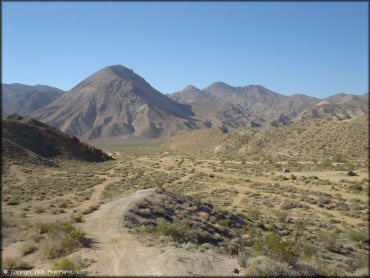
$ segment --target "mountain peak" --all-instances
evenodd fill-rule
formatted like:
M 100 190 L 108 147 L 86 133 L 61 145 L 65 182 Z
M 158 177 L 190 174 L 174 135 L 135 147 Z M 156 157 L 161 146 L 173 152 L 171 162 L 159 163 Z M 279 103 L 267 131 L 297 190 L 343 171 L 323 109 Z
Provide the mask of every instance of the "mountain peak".
M 128 68 L 121 65 L 113 65 L 104 68 L 96 73 L 97 74 L 112 74 L 125 79 L 131 79 L 138 76 L 133 70 Z
M 194 90 L 199 91 L 200 89 L 192 85 L 190 85 L 186 86 L 183 90 L 184 91 L 188 91 L 192 90 L 193 91 Z
M 232 87 L 232 86 L 223 82 L 219 81 L 217 82 L 215 82 L 208 86 L 209 87 L 217 87 L 221 88 L 228 87 Z
M 118 79 L 132 81 L 137 84 L 141 84 L 143 86 L 150 86 L 142 77 L 137 74 L 131 69 L 125 67 L 121 65 L 112 65 L 103 68 L 87 77 L 87 78 L 74 87 L 71 91 L 74 91 L 87 86 L 90 84 L 96 84 L 102 86 L 109 85 L 109 83 Z
M 236 88 L 232 86 L 223 82 L 215 82 L 213 83 L 207 87 L 202 90 L 207 91 L 211 91 L 218 90 L 216 91 L 222 90 L 220 91 L 227 90 L 233 90 Z

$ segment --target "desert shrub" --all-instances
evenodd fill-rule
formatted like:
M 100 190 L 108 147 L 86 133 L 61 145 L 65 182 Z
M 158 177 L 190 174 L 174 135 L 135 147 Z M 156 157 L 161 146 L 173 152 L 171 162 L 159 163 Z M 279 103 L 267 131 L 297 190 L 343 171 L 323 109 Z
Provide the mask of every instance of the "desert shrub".
M 333 168 L 332 160 L 331 162 L 329 159 L 325 159 L 327 160 L 322 161 L 320 166 L 321 166 L 322 169 L 329 169 Z
M 232 220 L 228 218 L 226 218 L 221 220 L 217 223 L 220 225 L 226 227 L 228 227 L 232 225 Z
M 57 272 L 55 273 L 62 276 L 77 276 L 81 275 L 82 271 L 82 267 L 80 263 L 73 259 L 67 258 L 60 258 L 62 259 L 55 260 L 52 265 L 52 270 Z
M 255 209 L 251 209 L 247 211 L 247 216 L 255 220 L 259 218 L 261 214 L 260 210 Z
M 2 268 L 8 270 L 8 271 L 14 269 L 29 269 L 31 268 L 29 264 L 25 262 L 18 257 L 5 257 L 3 260 Z
M 324 196 L 320 196 L 318 200 L 318 203 L 320 207 L 322 207 L 331 203 L 332 202 L 330 198 Z
M 179 221 L 175 221 L 171 223 L 162 219 L 157 222 L 157 224 L 155 228 L 155 233 L 159 235 L 169 236 L 170 237 L 176 242 L 192 242 L 196 241 L 196 236 L 193 230 L 187 225 L 186 224 Z
M 245 268 L 248 264 L 248 252 L 244 249 L 240 250 L 239 249 L 237 258 L 238 264 L 241 266 L 239 267 Z
M 363 242 L 367 240 L 367 232 L 364 230 L 357 229 L 353 229 L 348 232 L 348 236 L 352 241 L 359 242 Z
M 349 189 L 353 191 L 362 191 L 363 189 L 362 185 L 360 184 L 362 183 L 355 181 L 357 182 L 355 182 L 350 185 L 349 184 Z
M 34 252 L 38 249 L 34 243 L 27 242 L 29 243 L 25 243 L 20 247 L 20 251 L 23 257 L 24 256 L 25 256 Z
M 279 210 L 275 212 L 275 214 L 279 222 L 280 221 L 281 223 L 285 223 L 287 219 L 288 215 L 288 212 L 287 211 Z
M 80 223 L 84 221 L 83 216 L 82 214 L 72 214 L 71 217 L 71 219 L 77 223 Z
M 39 232 L 45 236 L 40 245 L 40 254 L 43 258 L 50 259 L 56 258 L 67 255 L 71 253 L 75 250 L 82 245 L 86 245 L 86 241 L 85 234 L 81 229 L 77 228 L 70 223 L 66 222 L 56 221 L 58 222 L 43 224 L 39 224 Z
M 283 262 L 276 261 L 268 257 L 260 256 L 252 259 L 249 265 L 244 274 L 247 276 L 258 277 L 273 277 L 280 276 L 278 277 L 291 276 L 298 276 L 298 274 L 295 270 L 290 268 L 290 267 L 287 263 Z
M 34 211 L 36 212 L 34 213 L 41 213 L 45 212 L 45 209 L 43 207 L 37 206 L 39 207 L 36 207 Z
M 282 237 L 278 233 L 274 232 L 270 232 L 263 236 L 263 235 L 259 234 L 255 240 L 252 247 L 252 253 L 256 256 L 267 256 L 274 259 L 293 265 L 298 261 L 299 257 L 299 247 L 296 239 L 290 236 Z
M 14 199 L 10 199 L 7 203 L 9 205 L 13 206 L 14 205 L 18 205 L 19 203 L 19 201 Z
M 318 234 L 319 236 L 319 238 L 325 248 L 330 251 L 334 251 L 337 249 L 337 245 L 338 237 L 337 233 L 333 232 L 322 231 Z
M 82 214 L 83 214 L 85 215 L 90 213 L 98 209 L 99 205 L 97 204 L 93 205 L 92 205 L 87 208 L 83 210 L 82 209 Z
M 237 255 L 238 253 L 238 245 L 236 243 L 232 243 L 228 241 L 223 241 L 221 245 L 221 247 L 224 253 L 232 255 Z
M 346 159 L 344 155 L 342 154 L 335 154 L 333 157 L 333 161 L 337 162 L 341 162 L 342 163 L 346 162 Z
M 68 201 L 64 200 L 57 206 L 60 208 L 68 208 L 69 206 Z

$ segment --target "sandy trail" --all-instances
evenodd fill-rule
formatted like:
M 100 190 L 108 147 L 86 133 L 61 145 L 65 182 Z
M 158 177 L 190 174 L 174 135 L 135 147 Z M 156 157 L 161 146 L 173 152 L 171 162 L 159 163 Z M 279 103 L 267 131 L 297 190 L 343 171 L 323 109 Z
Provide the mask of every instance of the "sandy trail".
M 80 224 L 82 228 L 86 231 L 88 237 L 94 241 L 92 248 L 86 248 L 77 252 L 84 258 L 94 259 L 96 261 L 86 269 L 89 275 L 102 275 L 106 276 L 129 275 L 225 275 L 232 275 L 234 269 L 239 267 L 236 260 L 228 256 L 222 255 L 216 255 L 209 252 L 191 251 L 184 248 L 177 248 L 172 246 L 164 247 L 149 247 L 140 242 L 135 235 L 131 234 L 123 227 L 124 215 L 128 210 L 131 204 L 144 197 L 149 197 L 154 194 L 154 189 L 147 189 L 137 191 L 129 196 L 101 205 L 99 209 L 86 217 L 84 223 Z
M 19 168 L 17 165 L 11 165 L 9 168 L 10 173 L 20 181 L 16 182 L 19 184 L 25 183 L 27 180 L 24 174 Z
M 106 179 L 103 182 L 98 185 L 94 187 L 94 191 L 91 197 L 88 201 L 84 202 L 80 205 L 80 209 L 85 209 L 91 206 L 98 205 L 99 205 L 100 200 L 103 192 L 106 187 L 110 184 L 120 180 L 120 178 L 118 177 L 110 177 L 109 174 L 113 174 L 115 170 L 119 168 L 122 164 L 120 163 L 115 167 L 109 170 L 106 175 L 98 175 L 98 176 Z

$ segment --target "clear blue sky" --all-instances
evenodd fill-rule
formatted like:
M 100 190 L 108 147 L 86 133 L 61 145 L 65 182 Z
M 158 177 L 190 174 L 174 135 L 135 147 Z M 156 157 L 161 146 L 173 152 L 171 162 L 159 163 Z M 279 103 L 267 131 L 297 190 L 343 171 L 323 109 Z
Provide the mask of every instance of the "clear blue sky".
M 349 2 L 327 3 L 309 2 L 295 3 L 290 2 L 270 3 L 243 2 L 225 3 L 205 2 L 201 3 L 183 2 L 172 3 L 160 2 L 152 3 L 144 2 L 130 3 L 126 2 L 108 3 L 99 2 L 71 3 L 66 2 L 32 3 L 3 2 L 3 83 L 45 84 L 68 90 L 94 72 L 108 65 L 120 64 L 130 68 L 143 77 L 154 87 L 163 93 L 178 91 L 190 83 L 202 89 L 215 81 L 222 81 L 234 86 L 260 84 L 274 91 L 285 94 L 302 93 L 319 97 L 323 97 L 340 92 L 362 94 L 368 91 L 368 2 Z

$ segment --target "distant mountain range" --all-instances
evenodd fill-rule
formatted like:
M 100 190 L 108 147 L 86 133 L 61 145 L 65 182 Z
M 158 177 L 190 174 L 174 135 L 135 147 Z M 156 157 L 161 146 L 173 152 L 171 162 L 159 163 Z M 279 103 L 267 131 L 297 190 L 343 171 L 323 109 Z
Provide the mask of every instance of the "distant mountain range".
M 1 95 L 2 99 L 2 113 L 6 115 L 11 114 L 15 114 L 28 115 L 41 108 L 56 99 L 64 93 L 62 90 L 52 87 L 44 85 L 29 86 L 23 84 L 16 83 L 12 84 L 2 84 L 2 91 Z
M 257 127 L 265 125 L 279 126 L 291 122 L 304 119 L 328 117 L 340 120 L 353 118 L 368 113 L 368 94 L 358 96 L 341 93 L 322 100 L 314 97 L 298 94 L 287 96 L 276 93 L 260 85 L 251 85 L 243 87 L 233 87 L 221 82 L 217 82 L 201 90 L 190 85 L 181 91 L 168 95 L 173 99 L 179 102 L 192 106 L 195 115 L 198 119 L 220 125 L 226 128 L 240 127 L 244 126 Z
M 361 96 L 346 94 L 338 94 L 325 99 L 319 99 L 303 95 L 284 96 L 259 85 L 251 85 L 243 87 L 234 87 L 221 82 L 216 82 L 203 89 L 199 89 L 191 85 L 178 92 L 168 95 L 162 94 L 130 69 L 117 65 L 104 68 L 88 77 L 68 92 L 44 85 L 29 86 L 21 84 L 2 84 L 2 113 L 6 115 L 15 113 L 29 116 L 51 125 L 70 135 L 74 135 L 86 140 L 110 138 L 155 138 L 173 135 L 182 130 L 205 129 L 212 127 L 221 127 L 226 130 L 243 127 L 260 127 L 268 125 L 277 126 L 284 125 L 291 122 L 315 118 L 330 118 L 338 120 L 350 119 L 368 113 L 368 93 Z

